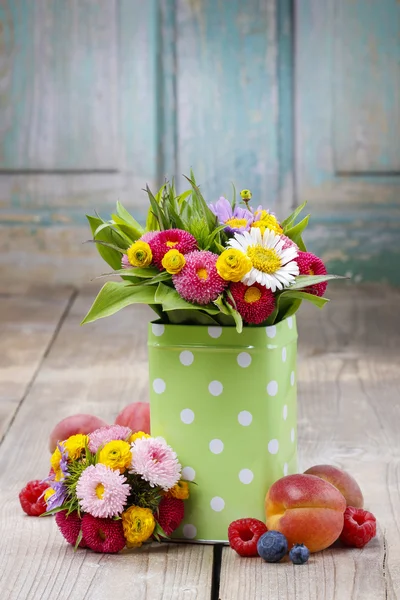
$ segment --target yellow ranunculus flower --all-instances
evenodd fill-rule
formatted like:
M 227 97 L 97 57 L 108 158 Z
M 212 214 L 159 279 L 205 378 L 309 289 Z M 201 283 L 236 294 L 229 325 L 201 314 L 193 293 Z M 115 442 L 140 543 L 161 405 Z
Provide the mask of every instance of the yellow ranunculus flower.
M 126 251 L 130 264 L 134 267 L 146 267 L 150 265 L 153 258 L 151 249 L 148 243 L 138 240 L 131 245 Z
M 127 543 L 127 547 L 135 547 L 139 546 L 148 539 L 153 533 L 156 523 L 152 511 L 149 509 L 136 506 L 132 506 L 122 513 L 122 522 L 124 534 Z
M 251 270 L 252 264 L 246 254 L 234 248 L 229 248 L 223 252 L 218 258 L 216 262 L 216 268 L 218 273 L 224 280 L 228 281 L 237 282 L 241 281 L 245 274 Z
M 75 460 L 79 458 L 82 452 L 89 443 L 89 439 L 87 435 L 81 434 L 76 434 L 71 436 L 63 442 L 63 446 L 65 450 L 68 454 L 68 460 Z
M 162 265 L 168 273 L 172 274 L 176 274 L 180 272 L 186 263 L 186 259 L 182 253 L 175 249 L 170 249 L 164 256 L 162 260 Z
M 53 494 L 54 496 L 55 490 L 52 488 L 48 488 L 45 493 L 44 496 L 44 501 L 47 503 L 49 499 Z
M 143 438 L 147 438 L 151 437 L 150 435 L 143 432 L 144 431 L 139 431 L 137 432 L 132 434 L 129 439 L 128 441 L 131 443 L 133 443 L 138 439 Z
M 264 210 L 256 211 L 256 216 L 260 215 L 260 219 L 252 223 L 251 227 L 259 228 L 262 234 L 265 232 L 265 229 L 269 229 L 273 231 L 277 234 L 282 234 L 283 230 L 279 223 L 274 215 L 272 215 Z
M 122 474 L 130 464 L 132 460 L 132 456 L 130 444 L 128 442 L 121 440 L 114 440 L 116 441 L 111 441 L 104 445 L 99 454 L 98 462 L 107 466 L 114 470 L 119 470 Z
M 185 500 L 189 498 L 189 486 L 187 482 L 182 481 L 178 481 L 167 493 L 167 496 L 173 497 L 178 499 Z
M 52 455 L 50 459 L 51 466 L 55 473 L 57 473 L 60 469 L 60 463 L 62 456 L 61 452 L 58 446 L 57 446 Z

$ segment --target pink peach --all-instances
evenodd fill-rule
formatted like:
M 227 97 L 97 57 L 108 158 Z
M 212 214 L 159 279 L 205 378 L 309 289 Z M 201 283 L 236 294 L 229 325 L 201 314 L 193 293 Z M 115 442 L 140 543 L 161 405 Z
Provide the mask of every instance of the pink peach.
M 128 405 L 120 412 L 115 420 L 115 424 L 128 427 L 134 432 L 141 431 L 150 435 L 150 407 L 148 403 L 142 402 L 136 402 Z
M 355 479 L 348 473 L 331 465 L 317 465 L 305 471 L 305 474 L 310 474 L 319 477 L 335 486 L 343 495 L 346 500 L 347 506 L 351 506 L 357 508 L 363 508 L 364 502 L 363 495 L 359 486 Z
M 344 522 L 344 512 L 346 508 L 346 502 L 342 494 L 331 484 L 313 475 L 298 474 L 284 477 L 273 484 L 269 490 L 265 500 L 266 522 L 268 530 L 276 530 L 284 534 L 288 541 L 289 549 L 295 544 L 305 544 L 311 552 L 316 552 L 327 548 L 338 538 L 342 531 Z
M 101 427 L 109 425 L 102 419 L 89 414 L 76 414 L 65 418 L 58 423 L 51 432 L 49 439 L 49 446 L 50 452 L 54 451 L 58 442 L 66 439 L 71 436 L 79 433 L 84 434 L 88 434 Z

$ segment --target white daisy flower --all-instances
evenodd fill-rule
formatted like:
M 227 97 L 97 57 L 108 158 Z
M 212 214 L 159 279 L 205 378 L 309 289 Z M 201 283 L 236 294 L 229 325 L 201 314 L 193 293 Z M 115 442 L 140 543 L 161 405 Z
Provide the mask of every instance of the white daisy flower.
M 234 238 L 229 240 L 228 245 L 245 253 L 250 259 L 252 263 L 252 269 L 240 280 L 245 284 L 250 286 L 257 282 L 273 292 L 288 287 L 299 273 L 299 268 L 297 263 L 294 259 L 298 256 L 298 250 L 296 246 L 289 247 L 284 249 L 285 241 L 282 237 L 271 230 L 267 228 L 263 234 L 259 228 L 252 228 L 249 232 L 235 233 Z

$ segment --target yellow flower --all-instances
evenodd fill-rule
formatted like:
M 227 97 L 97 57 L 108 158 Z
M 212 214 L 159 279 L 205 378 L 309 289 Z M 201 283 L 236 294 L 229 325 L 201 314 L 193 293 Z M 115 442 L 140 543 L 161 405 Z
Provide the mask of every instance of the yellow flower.
M 144 431 L 139 431 L 137 432 L 132 434 L 129 439 L 128 441 L 131 443 L 135 442 L 138 439 L 143 438 L 147 438 L 151 437 L 150 435 L 143 432 Z
M 172 274 L 176 274 L 180 272 L 185 265 L 186 261 L 184 255 L 179 252 L 179 251 L 175 249 L 170 249 L 164 256 L 162 260 L 162 265 L 168 273 Z
M 170 497 L 173 497 L 178 499 L 185 500 L 189 498 L 189 486 L 187 482 L 182 481 L 178 481 L 176 485 L 168 491 L 166 495 Z
M 127 547 L 135 547 L 139 546 L 148 539 L 153 533 L 156 524 L 153 514 L 150 509 L 132 506 L 122 513 L 122 522 L 124 534 L 127 543 Z
M 216 262 L 217 273 L 226 281 L 238 282 L 241 281 L 245 274 L 251 270 L 252 266 L 251 260 L 242 252 L 234 248 L 229 248 L 223 252 L 218 258 Z
M 131 245 L 127 250 L 128 259 L 131 265 L 135 267 L 146 267 L 150 265 L 153 258 L 151 249 L 148 243 L 138 240 Z
M 45 493 L 44 496 L 44 501 L 47 503 L 49 499 L 55 492 L 56 491 L 52 488 L 48 488 Z
M 61 452 L 58 446 L 57 446 L 52 455 L 50 459 L 51 466 L 55 473 L 57 474 L 57 473 L 60 469 L 60 463 L 62 456 Z
M 98 462 L 107 466 L 114 470 L 119 470 L 122 474 L 130 464 L 132 460 L 131 448 L 128 442 L 120 440 L 117 440 L 106 443 L 100 451 Z
M 250 190 L 249 189 L 245 189 L 240 192 L 240 196 L 241 196 L 243 200 L 250 200 L 252 196 L 252 194 Z
M 75 460 L 79 458 L 82 452 L 89 443 L 89 439 L 87 435 L 81 434 L 76 434 L 71 436 L 63 442 L 63 446 L 65 450 L 68 454 L 68 460 Z
M 252 223 L 251 227 L 259 228 L 262 234 L 265 232 L 265 229 L 269 229 L 273 231 L 277 234 L 283 234 L 283 229 L 279 224 L 275 216 L 269 213 L 265 210 L 260 210 L 255 213 L 256 216 L 260 215 L 260 219 Z

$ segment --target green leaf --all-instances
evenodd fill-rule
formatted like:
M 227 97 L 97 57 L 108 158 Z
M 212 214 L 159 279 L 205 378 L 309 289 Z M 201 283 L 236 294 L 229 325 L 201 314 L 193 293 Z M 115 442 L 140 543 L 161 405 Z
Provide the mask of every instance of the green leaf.
M 307 202 L 304 202 L 294 210 L 294 212 L 281 223 L 281 225 L 283 229 L 285 234 L 286 234 L 287 229 L 289 229 L 293 224 L 296 220 L 298 216 L 306 206 Z
M 280 297 L 300 299 L 301 300 L 306 300 L 312 303 L 319 308 L 322 308 L 329 300 L 329 299 L 304 292 L 288 289 L 280 293 Z
M 170 324 L 201 325 L 217 325 L 218 323 L 217 319 L 219 315 L 212 316 L 199 310 L 177 309 L 179 310 L 168 311 L 168 317 Z
M 158 222 L 159 227 L 162 231 L 169 228 L 169 224 L 159 204 L 148 186 L 146 184 L 146 191 L 150 200 L 151 208 Z M 165 186 L 160 189 L 164 190 Z
M 231 204 L 233 210 L 235 209 L 236 205 L 236 196 L 237 198 L 236 188 L 233 182 L 231 182 L 231 183 L 233 190 L 233 198 Z
M 112 273 L 104 275 L 121 275 L 132 276 L 142 278 L 152 278 L 161 273 L 157 268 L 153 267 L 142 267 L 144 268 L 136 267 L 131 268 L 119 269 Z
M 237 332 L 241 334 L 243 327 L 243 321 L 241 316 L 227 301 L 226 303 L 222 294 L 221 296 L 214 301 L 214 305 L 218 306 L 222 314 L 232 317 L 235 323 Z
M 306 251 L 304 243 L 302 239 L 301 235 L 307 226 L 309 221 L 310 215 L 307 215 L 304 219 L 294 226 L 289 229 L 285 231 L 285 235 L 290 238 L 293 242 L 297 244 L 301 251 Z
M 138 240 L 141 236 L 143 232 L 143 228 L 138 229 L 127 223 L 121 218 L 115 214 L 111 215 L 113 223 L 121 233 L 122 232 L 128 240 L 130 244 Z
M 185 176 L 184 177 L 188 180 L 192 187 L 193 191 L 193 196 L 197 201 L 198 211 L 202 214 L 206 221 L 210 233 L 213 231 L 215 227 L 217 222 L 217 218 L 208 206 L 203 197 L 193 177 L 193 173 L 191 170 L 191 179 Z
M 92 243 L 100 245 L 114 250 L 120 253 L 120 254 L 124 254 L 125 252 L 125 250 L 113 244 L 98 240 L 99 239 L 94 239 L 92 240 L 88 240 L 85 242 L 83 243 Z
M 331 280 L 336 279 L 346 279 L 346 277 L 337 275 L 329 274 L 324 275 L 300 275 L 296 277 L 295 282 L 287 289 L 292 290 L 299 290 L 304 288 Z
M 134 287 L 128 280 L 121 282 L 107 282 L 100 291 L 88 313 L 83 320 L 81 324 L 92 322 L 105 317 L 110 316 L 127 306 L 135 303 L 152 304 L 159 303 L 154 299 L 156 288 L 152 286 Z
M 279 303 L 279 310 L 277 313 L 275 321 L 279 322 L 289 317 L 294 315 L 298 310 L 302 302 L 302 299 L 296 298 L 288 298 L 282 297 Z
M 114 269 L 120 269 L 121 265 L 121 256 L 120 252 L 102 245 L 97 245 L 97 249 L 102 258 Z M 121 236 L 112 230 L 108 229 L 105 229 L 97 234 L 97 240 L 112 244 L 117 246 L 121 245 L 124 246 L 125 242 Z M 96 231 L 104 222 L 99 218 L 87 215 L 87 217 L 93 236 Z
M 78 536 L 76 540 L 76 542 L 74 546 L 74 551 L 77 551 L 78 548 L 83 536 L 82 529 L 80 529 Z
M 180 296 L 176 290 L 167 286 L 162 283 L 159 283 L 155 296 L 155 302 L 158 304 L 162 304 L 164 311 L 172 311 L 180 309 L 195 310 L 201 310 L 209 314 L 216 314 L 220 311 L 212 305 L 203 305 L 193 304 L 186 301 Z
M 117 201 L 117 212 L 120 218 L 122 219 L 130 225 L 135 229 L 139 231 L 140 233 L 139 238 L 144 232 L 144 230 L 140 223 L 136 221 L 132 215 L 127 211 L 119 201 Z

